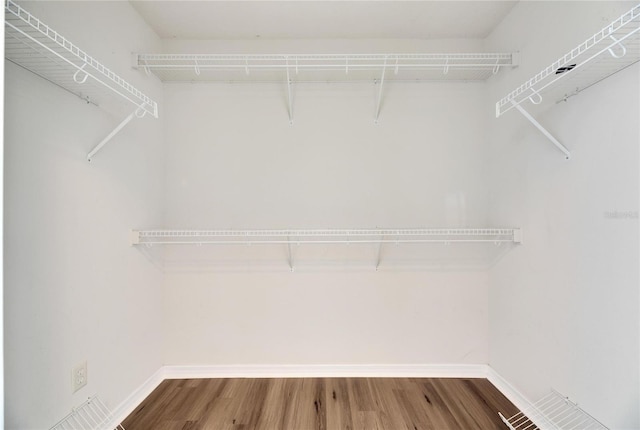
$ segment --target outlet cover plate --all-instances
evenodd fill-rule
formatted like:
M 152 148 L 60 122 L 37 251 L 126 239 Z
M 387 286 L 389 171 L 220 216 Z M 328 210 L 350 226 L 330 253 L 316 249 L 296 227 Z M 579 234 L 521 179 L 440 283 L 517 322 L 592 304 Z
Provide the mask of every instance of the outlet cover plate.
M 87 384 L 87 362 L 85 361 L 73 367 L 72 374 L 72 388 L 74 393 L 76 392 Z

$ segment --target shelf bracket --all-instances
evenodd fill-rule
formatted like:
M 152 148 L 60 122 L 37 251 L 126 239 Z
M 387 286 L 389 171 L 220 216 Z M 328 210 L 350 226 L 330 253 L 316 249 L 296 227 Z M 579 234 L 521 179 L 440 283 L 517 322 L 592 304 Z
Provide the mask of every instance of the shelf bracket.
M 287 238 L 288 260 L 289 267 L 291 272 L 294 272 L 293 259 L 293 254 L 291 246 L 291 240 L 288 236 Z
M 513 101 L 511 102 L 517 110 L 528 120 L 564 154 L 566 159 L 570 159 L 570 151 L 561 143 L 548 131 L 531 115 L 523 108 L 518 104 Z
M 87 156 L 87 161 L 91 162 L 94 155 L 100 151 L 104 145 L 105 145 L 119 132 L 135 117 L 140 118 L 144 117 L 146 112 L 141 106 L 129 115 L 112 131 L 99 143 L 91 150 Z
M 293 125 L 294 120 L 293 119 L 293 101 L 292 82 L 290 77 L 290 73 L 288 64 L 288 60 L 287 59 L 286 75 L 287 81 L 288 101 L 288 105 L 289 125 Z
M 385 76 L 386 69 L 387 63 L 387 57 L 385 57 L 380 81 L 380 86 L 377 99 L 375 116 L 374 121 L 375 124 L 378 124 L 378 120 L 380 112 L 383 93 L 384 80 Z
M 382 236 L 378 245 L 377 258 L 375 268 L 376 271 L 378 271 L 381 261 L 382 251 L 384 240 L 384 235 L 383 238 Z

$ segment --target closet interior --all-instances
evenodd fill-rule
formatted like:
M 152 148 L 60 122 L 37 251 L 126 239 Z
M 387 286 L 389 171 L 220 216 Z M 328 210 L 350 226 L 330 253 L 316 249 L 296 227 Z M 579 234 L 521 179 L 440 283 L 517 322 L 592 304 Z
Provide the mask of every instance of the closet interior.
M 640 5 L 632 2 L 270 2 L 36 2 L 5 0 L 4 228 L 5 428 L 116 428 L 165 379 L 213 377 L 407 377 L 486 378 L 520 410 L 516 415 L 499 414 L 505 429 L 640 429 L 640 314 L 638 233 L 640 76 Z M 246 20 L 261 16 L 273 23 L 256 22 L 254 34 L 245 34 Z M 427 18 L 451 20 L 444 28 Z M 358 15 L 364 23 L 347 22 Z

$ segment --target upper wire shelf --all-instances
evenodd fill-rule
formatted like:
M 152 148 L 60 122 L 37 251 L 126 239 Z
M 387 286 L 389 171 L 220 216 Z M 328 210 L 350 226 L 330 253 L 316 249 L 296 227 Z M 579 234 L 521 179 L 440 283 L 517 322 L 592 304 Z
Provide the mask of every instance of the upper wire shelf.
M 5 0 L 5 58 L 10 61 L 69 91 L 86 101 L 99 106 L 110 112 L 120 112 L 123 98 L 127 105 L 134 104 L 138 117 L 148 113 L 157 118 L 158 114 L 157 103 L 119 76 L 11 0 Z
M 554 102 L 565 100 L 576 94 L 640 60 L 640 3 L 592 36 L 528 80 L 496 103 L 496 117 L 499 117 L 506 112 L 528 100 L 534 104 L 541 104 L 544 95 Z
M 517 65 L 516 55 L 509 53 L 456 53 L 451 54 L 345 54 L 331 55 L 319 54 L 291 55 L 228 55 L 206 54 L 138 54 L 135 60 L 136 66 L 156 75 L 163 81 L 282 81 L 284 76 L 295 78 L 295 82 L 316 81 L 344 81 L 380 79 L 380 75 L 383 70 L 388 70 L 387 80 L 452 80 L 481 81 L 487 79 L 504 67 Z
M 565 429 L 588 430 L 608 430 L 608 428 L 583 410 L 575 403 L 556 391 L 552 389 L 549 394 L 545 396 L 530 407 L 508 418 L 498 413 L 501 419 L 510 430 L 561 430 Z

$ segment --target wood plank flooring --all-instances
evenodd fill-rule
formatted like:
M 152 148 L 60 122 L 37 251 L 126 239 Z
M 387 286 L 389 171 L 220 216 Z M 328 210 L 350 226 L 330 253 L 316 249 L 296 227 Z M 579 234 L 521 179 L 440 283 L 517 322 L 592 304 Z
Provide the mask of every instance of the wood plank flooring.
M 164 380 L 123 423 L 125 430 L 360 430 L 478 430 L 507 429 L 497 415 L 498 410 L 509 417 L 518 411 L 487 379 L 360 378 L 292 378 L 288 379 L 204 379 Z

